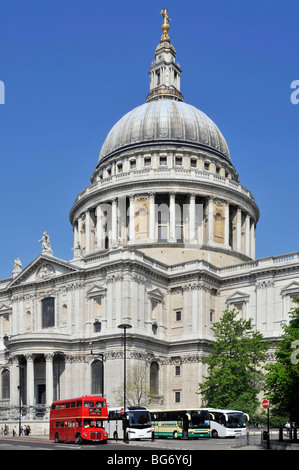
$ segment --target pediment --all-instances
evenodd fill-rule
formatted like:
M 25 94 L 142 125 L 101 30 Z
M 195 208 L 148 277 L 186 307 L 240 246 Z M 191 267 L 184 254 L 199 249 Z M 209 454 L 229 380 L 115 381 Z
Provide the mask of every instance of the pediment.
M 94 298 L 102 296 L 106 294 L 107 290 L 107 288 L 106 287 L 101 285 L 95 284 L 94 286 L 89 289 L 86 293 L 86 296 L 89 298 Z
M 25 268 L 16 276 L 13 279 L 8 286 L 9 287 L 18 286 L 23 284 L 36 283 L 48 280 L 55 277 L 73 272 L 79 271 L 81 269 L 61 259 L 55 257 L 42 254 L 31 263 Z
M 12 307 L 5 303 L 1 303 L 0 306 L 0 315 L 4 315 L 12 313 Z
M 281 294 L 284 296 L 285 295 L 298 294 L 299 292 L 299 282 L 295 281 L 292 281 L 292 282 L 288 284 L 281 290 Z
M 249 294 L 246 293 L 241 291 L 235 291 L 235 292 L 228 297 L 227 296 L 226 302 L 227 304 L 231 304 L 235 302 L 248 302 L 250 297 Z
M 148 290 L 148 295 L 151 299 L 159 301 L 162 301 L 164 297 L 164 295 L 162 291 L 159 288 L 155 288 L 149 291 Z

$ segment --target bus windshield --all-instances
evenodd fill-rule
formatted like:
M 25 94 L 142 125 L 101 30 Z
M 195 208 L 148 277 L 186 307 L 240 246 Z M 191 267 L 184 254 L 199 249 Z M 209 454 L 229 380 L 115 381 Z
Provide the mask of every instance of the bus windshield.
M 224 424 L 225 427 L 230 428 L 242 428 L 246 427 L 245 418 L 245 416 L 241 413 L 231 412 L 233 413 L 228 413 L 224 416 L 226 416 L 226 419 L 223 424 Z
M 129 422 L 129 427 L 132 428 L 140 428 L 138 429 L 146 428 L 150 426 L 151 426 L 151 421 L 149 412 L 146 410 L 129 410 L 128 412 L 127 410 L 127 415 Z
M 84 419 L 84 424 L 83 424 L 86 429 L 86 427 L 91 428 L 101 428 L 103 427 L 103 423 L 102 420 L 92 419 Z
M 209 415 L 208 411 L 204 410 L 193 410 L 186 412 L 190 415 L 189 428 L 193 429 L 209 427 Z

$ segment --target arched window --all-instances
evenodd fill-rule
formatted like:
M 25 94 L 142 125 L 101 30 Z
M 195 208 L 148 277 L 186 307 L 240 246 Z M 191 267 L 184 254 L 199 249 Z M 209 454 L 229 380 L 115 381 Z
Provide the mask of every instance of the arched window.
M 8 369 L 4 369 L 1 374 L 1 381 L 2 387 L 1 391 L 2 399 L 9 399 L 10 397 L 10 372 Z
M 100 360 L 96 360 L 92 363 L 91 368 L 91 393 L 94 395 L 103 395 L 104 391 L 104 386 L 103 388 L 104 383 L 103 370 L 103 362 Z
M 158 395 L 159 391 L 159 366 L 157 362 L 153 361 L 150 366 L 150 393 L 153 395 Z
M 55 325 L 55 309 L 54 298 L 50 297 L 42 300 L 42 328 L 47 328 L 54 327 Z

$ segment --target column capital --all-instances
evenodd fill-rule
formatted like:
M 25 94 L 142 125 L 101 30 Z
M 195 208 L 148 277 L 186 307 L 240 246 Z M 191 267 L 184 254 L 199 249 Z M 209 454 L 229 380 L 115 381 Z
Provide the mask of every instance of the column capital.
M 54 353 L 48 353 L 44 354 L 44 355 L 46 362 L 52 362 L 54 358 Z

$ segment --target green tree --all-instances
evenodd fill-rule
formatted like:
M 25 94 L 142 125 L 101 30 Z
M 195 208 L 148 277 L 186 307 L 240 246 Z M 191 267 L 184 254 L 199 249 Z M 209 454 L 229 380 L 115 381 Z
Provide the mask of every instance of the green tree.
M 299 422 L 299 306 L 290 311 L 291 319 L 288 325 L 284 325 L 282 338 L 278 344 L 275 353 L 276 362 L 266 367 L 267 373 L 265 383 L 265 391 L 270 401 L 271 408 L 271 412 L 277 415 L 284 415 L 289 416 L 291 420 Z M 299 305 L 299 297 L 294 301 Z
M 145 406 L 149 403 L 151 395 L 149 384 L 148 385 L 149 379 L 149 372 L 147 367 L 142 363 L 133 366 L 129 370 L 126 382 L 126 396 L 127 406 Z M 112 392 L 119 405 L 123 405 L 124 401 L 124 382 L 117 387 L 113 388 Z
M 252 325 L 252 319 L 246 320 L 237 318 L 238 313 L 235 309 L 231 310 L 227 309 L 219 322 L 215 323 L 212 329 L 214 333 L 215 340 L 211 345 L 212 351 L 202 362 L 208 366 L 208 375 L 205 379 L 204 383 L 199 384 L 199 394 L 201 394 L 206 405 L 211 407 L 240 409 L 245 412 L 252 413 L 258 405 L 257 395 L 260 391 L 264 375 L 259 364 L 266 359 L 266 351 L 268 346 L 260 333 L 255 331 Z

